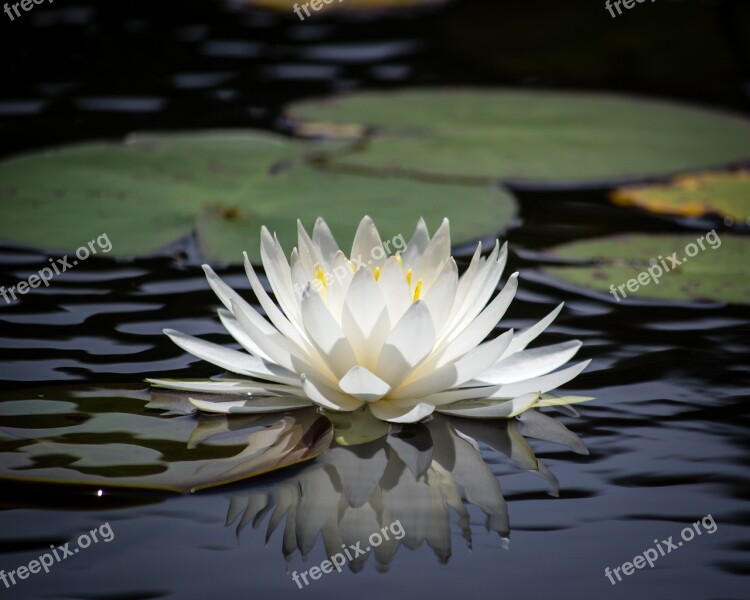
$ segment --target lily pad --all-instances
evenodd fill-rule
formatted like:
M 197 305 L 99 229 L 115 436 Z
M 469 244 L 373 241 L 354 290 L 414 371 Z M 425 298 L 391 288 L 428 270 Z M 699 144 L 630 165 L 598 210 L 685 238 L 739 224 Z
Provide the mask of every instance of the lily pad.
M 750 238 L 728 235 L 720 236 L 713 231 L 703 236 L 683 235 L 626 235 L 580 241 L 562 245 L 545 252 L 544 257 L 569 262 L 569 264 L 542 267 L 542 271 L 567 283 L 612 295 L 615 300 L 644 299 L 675 301 L 716 301 L 746 305 L 750 300 Z M 613 285 L 617 296 L 612 291 Z
M 168 415 L 148 410 L 149 389 L 136 386 L 49 388 L 1 394 L 0 399 L 0 479 L 19 481 L 148 489 L 187 492 L 241 480 L 312 459 L 327 449 L 334 437 L 331 423 L 313 409 L 275 415 L 199 417 L 174 410 Z M 156 398 L 153 405 L 179 406 L 179 402 Z
M 679 172 L 736 163 L 750 159 L 750 120 L 682 105 L 602 94 L 462 89 L 435 89 L 356 93 L 336 98 L 307 100 L 293 104 L 287 112 L 300 123 L 300 131 L 324 130 L 323 124 L 332 123 L 339 131 L 342 125 L 364 125 L 370 129 L 354 151 L 330 156 L 331 165 L 342 169 L 465 182 L 484 182 L 488 179 L 499 179 L 511 185 L 529 187 L 582 186 L 602 186 L 670 175 Z M 356 127 L 347 127 L 344 131 L 357 131 Z
M 699 217 L 712 214 L 731 219 L 731 221 L 750 225 L 750 172 L 742 171 L 727 173 L 704 173 L 693 175 L 681 175 L 668 184 L 621 188 L 612 194 L 613 201 L 618 204 L 638 207 L 653 213 L 692 217 Z
M 0 225 L 0 239 L 34 247 L 42 242 L 47 249 L 71 252 L 105 232 L 112 243 L 111 252 L 97 256 L 130 257 L 152 253 L 197 230 L 200 247 L 208 261 L 241 262 L 245 249 L 256 263 L 259 259 L 259 235 L 262 224 L 275 231 L 289 252 L 297 240 L 296 218 L 310 228 L 318 216 L 324 217 L 344 248 L 351 243 L 358 223 L 366 213 L 376 220 L 384 240 L 409 233 L 421 215 L 435 229 L 444 216 L 451 219 L 452 234 L 457 244 L 498 233 L 513 219 L 517 208 L 512 196 L 498 187 L 448 186 L 381 177 L 373 178 L 328 172 L 311 167 L 304 157 L 319 146 L 263 134 L 236 132 L 210 132 L 206 133 L 135 135 L 120 143 L 92 143 L 67 147 L 16 158 L 0 164 L 0 202 L 5 210 Z

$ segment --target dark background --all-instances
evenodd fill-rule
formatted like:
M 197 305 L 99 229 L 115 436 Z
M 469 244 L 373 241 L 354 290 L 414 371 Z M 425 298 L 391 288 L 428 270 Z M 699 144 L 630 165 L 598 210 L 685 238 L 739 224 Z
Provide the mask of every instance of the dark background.
M 499 0 L 460 0 L 421 10 L 344 13 L 325 6 L 302 23 L 291 10 L 274 12 L 218 0 L 157 2 L 144 0 L 109 2 L 61 0 L 36 6 L 13 21 L 0 12 L 0 153 L 7 154 L 74 140 L 117 137 L 135 130 L 223 127 L 260 127 L 284 130 L 281 105 L 295 98 L 361 88 L 456 84 L 599 89 L 662 96 L 746 111 L 750 110 L 750 5 L 741 0 L 643 2 L 613 20 L 602 0 L 511 2 Z
M 27 563 L 53 542 L 61 543 L 109 519 L 117 536 L 114 542 L 78 558 L 71 565 L 5 593 L 10 598 L 289 598 L 435 598 L 680 598 L 686 600 L 741 600 L 747 597 L 748 501 L 748 310 L 740 306 L 663 304 L 592 297 L 532 275 L 536 265 L 522 254 L 573 239 L 619 233 L 684 231 L 681 224 L 608 204 L 605 191 L 583 192 L 519 193 L 519 226 L 504 234 L 512 249 L 506 273 L 521 270 L 521 288 L 502 327 L 525 328 L 565 300 L 566 308 L 544 338 L 545 345 L 577 337 L 585 342 L 579 357 L 595 359 L 568 392 L 597 397 L 581 408 L 582 418 L 564 420 L 590 447 L 590 456 L 577 456 L 546 444 L 532 444 L 561 482 L 560 499 L 548 497 L 543 483 L 485 451 L 509 504 L 512 542 L 509 549 L 483 530 L 481 515 L 471 517 L 477 541 L 470 552 L 453 528 L 454 554 L 445 567 L 427 549 L 400 551 L 388 575 L 377 574 L 371 563 L 361 574 L 343 573 L 300 593 L 286 575 L 278 533 L 265 547 L 262 532 L 247 530 L 239 537 L 223 524 L 231 496 L 264 484 L 264 478 L 194 496 L 137 498 L 132 508 L 122 508 L 114 495 L 101 500 L 0 483 L 0 568 Z M 282 106 L 296 98 L 353 90 L 421 85 L 474 85 L 607 90 L 684 101 L 750 113 L 750 3 L 739 1 L 646 1 L 613 20 L 601 1 L 462 0 L 420 10 L 349 14 L 323 9 L 302 23 L 291 11 L 273 12 L 221 1 L 179 2 L 57 0 L 36 6 L 13 23 L 0 11 L 0 156 L 86 139 L 117 139 L 133 131 L 251 127 L 290 131 Z M 13 306 L 0 305 L 0 376 L 5 390 L 50 384 L 135 383 L 146 377 L 208 377 L 217 369 L 177 349 L 160 331 L 167 325 L 223 344 L 230 341 L 215 317 L 216 300 L 191 254 L 196 249 L 188 240 L 171 255 L 116 261 L 94 258 Z M 614 588 L 602 573 L 710 512 L 719 529 Z M 0 284 L 22 280 L 57 253 L 0 245 Z M 241 268 L 219 270 L 229 284 L 245 293 L 249 287 Z

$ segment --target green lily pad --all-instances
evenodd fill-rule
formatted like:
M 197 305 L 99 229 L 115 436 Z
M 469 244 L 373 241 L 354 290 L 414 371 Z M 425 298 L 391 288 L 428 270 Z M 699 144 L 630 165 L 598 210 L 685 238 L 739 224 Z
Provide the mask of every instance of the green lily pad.
M 567 283 L 612 295 L 615 300 L 644 299 L 675 301 L 716 301 L 746 305 L 750 300 L 750 239 L 726 234 L 720 237 L 713 231 L 703 235 L 626 235 L 580 241 L 562 245 L 545 252 L 544 257 L 571 261 L 570 264 L 543 267 L 542 271 Z
M 731 221 L 750 225 L 750 172 L 741 171 L 729 173 L 705 173 L 679 176 L 669 183 L 663 185 L 637 186 L 621 188 L 612 194 L 613 201 L 620 205 L 635 206 L 654 213 L 691 217 L 697 217 L 714 214 L 731 219 Z
M 334 427 L 334 439 L 340 446 L 354 446 L 368 443 L 386 436 L 391 429 L 392 425 L 376 418 L 368 409 L 364 408 L 353 412 L 344 412 L 322 411 Z
M 453 240 L 458 244 L 494 234 L 506 227 L 517 211 L 511 195 L 497 187 L 448 186 L 381 177 L 373 178 L 328 172 L 311 167 L 303 156 L 318 150 L 319 146 L 267 135 L 233 132 L 213 132 L 189 134 L 135 135 L 120 143 L 94 143 L 72 146 L 21 157 L 0 163 L 0 202 L 5 209 L 0 224 L 0 239 L 30 246 L 42 244 L 48 249 L 70 252 L 105 233 L 112 243 L 111 252 L 97 256 L 130 257 L 152 253 L 196 230 L 199 244 L 207 260 L 240 263 L 245 249 L 256 263 L 259 259 L 259 235 L 262 224 L 275 231 L 287 251 L 296 245 L 296 218 L 310 228 L 318 216 L 324 217 L 341 244 L 347 251 L 361 218 L 368 213 L 376 222 L 384 239 L 410 235 L 420 215 L 425 217 L 429 226 L 436 229 L 443 217 L 451 218 Z
M 511 185 L 532 187 L 601 185 L 669 175 L 676 172 L 707 168 L 750 159 L 750 121 L 739 117 L 680 105 L 602 94 L 460 89 L 448 89 L 356 93 L 341 97 L 301 101 L 290 106 L 288 114 L 300 121 L 300 131 L 325 131 L 324 123 L 331 123 L 337 131 L 344 125 L 366 125 L 369 131 L 352 152 L 331 155 L 330 165 L 343 169 L 466 182 L 500 179 Z M 357 131 L 357 127 L 345 127 L 345 131 Z
M 132 386 L 100 387 L 49 388 L 1 394 L 0 399 L 0 479 L 20 481 L 189 492 L 241 480 L 312 459 L 327 449 L 334 437 L 330 422 L 313 409 L 257 417 L 239 416 L 197 417 L 174 410 L 168 414 L 162 414 L 146 406 L 151 397 L 148 388 Z M 153 405 L 179 406 L 179 402 L 156 398 Z

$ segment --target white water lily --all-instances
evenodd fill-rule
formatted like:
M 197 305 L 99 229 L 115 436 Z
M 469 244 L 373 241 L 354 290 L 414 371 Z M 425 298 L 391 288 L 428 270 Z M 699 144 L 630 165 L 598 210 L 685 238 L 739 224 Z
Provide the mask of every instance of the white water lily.
M 267 318 L 222 281 L 208 265 L 203 265 L 210 285 L 225 307 L 218 312 L 223 325 L 246 352 L 231 349 L 169 329 L 164 331 L 181 349 L 242 377 L 213 379 L 207 381 L 149 380 L 153 385 L 202 393 L 190 401 L 202 411 L 255 413 L 288 410 L 315 405 L 331 411 L 354 411 L 366 405 L 376 418 L 397 423 L 417 422 L 436 412 L 472 418 L 510 418 L 532 407 L 568 404 L 589 399 L 578 397 L 557 398 L 546 393 L 574 378 L 587 366 L 589 360 L 555 372 L 575 355 L 582 343 L 574 340 L 534 349 L 525 349 L 559 314 L 562 304 L 534 326 L 519 332 L 511 330 L 485 342 L 516 294 L 518 273 L 512 274 L 501 291 L 494 297 L 507 257 L 507 246 L 496 243 L 491 253 L 484 258 L 479 244 L 466 271 L 460 276 L 452 255 L 447 218 L 431 239 L 422 218 L 403 252 L 389 257 L 373 221 L 365 216 L 356 233 L 349 258 L 339 248 L 324 219 L 317 219 L 311 238 L 298 221 L 298 244 L 288 261 L 276 237 L 263 227 L 261 238 L 261 258 L 275 301 L 269 296 L 245 254 L 245 267 L 251 286 Z

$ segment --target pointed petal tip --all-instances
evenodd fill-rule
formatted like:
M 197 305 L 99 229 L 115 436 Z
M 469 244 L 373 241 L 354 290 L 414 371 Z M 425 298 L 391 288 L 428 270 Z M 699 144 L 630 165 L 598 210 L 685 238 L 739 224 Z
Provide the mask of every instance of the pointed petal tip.
M 435 411 L 435 406 L 431 404 L 422 402 L 408 410 L 395 410 L 387 405 L 387 400 L 385 406 L 380 403 L 374 403 L 368 405 L 371 411 L 376 418 L 391 423 L 401 424 L 416 423 L 430 416 Z
M 374 402 L 379 400 L 391 390 L 391 386 L 373 373 L 369 369 L 355 364 L 344 376 L 339 382 L 339 388 L 344 392 L 360 400 L 367 402 Z

